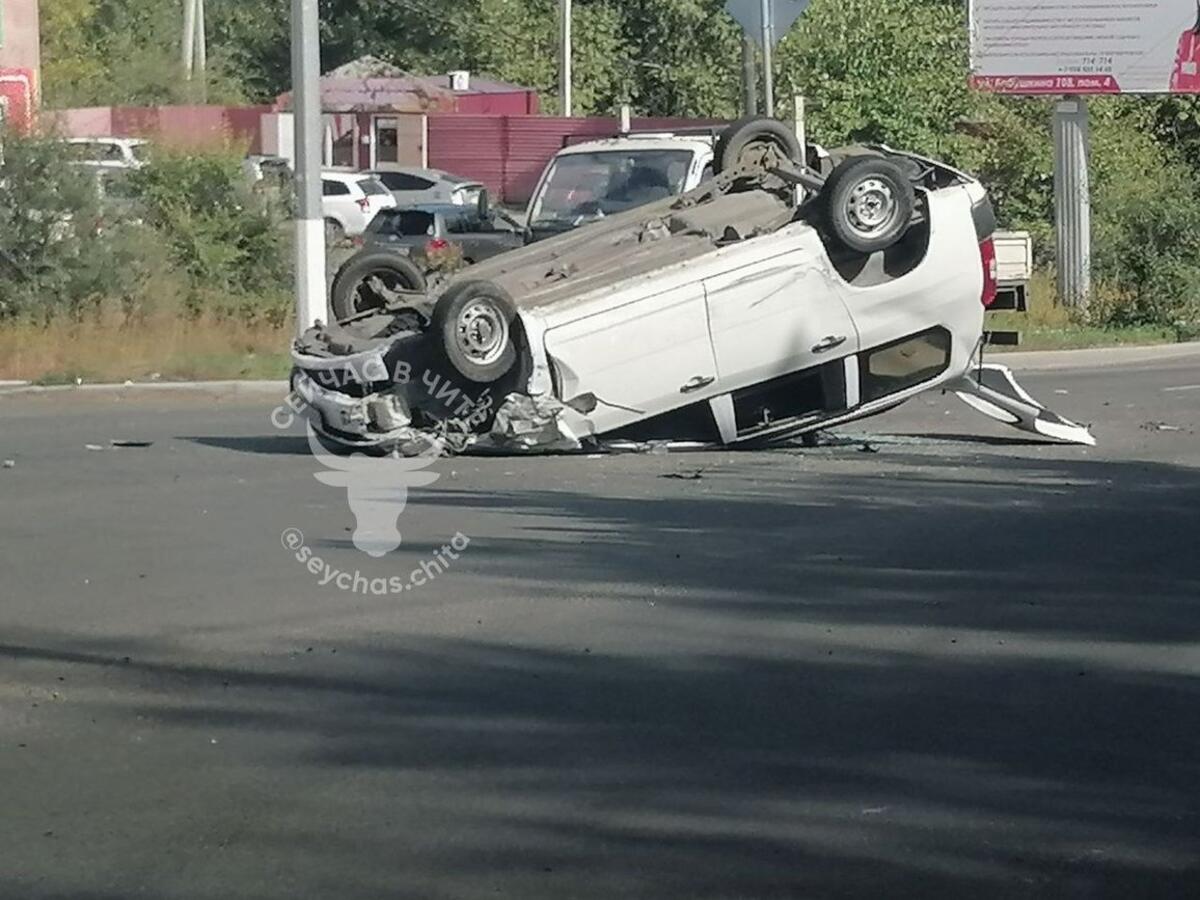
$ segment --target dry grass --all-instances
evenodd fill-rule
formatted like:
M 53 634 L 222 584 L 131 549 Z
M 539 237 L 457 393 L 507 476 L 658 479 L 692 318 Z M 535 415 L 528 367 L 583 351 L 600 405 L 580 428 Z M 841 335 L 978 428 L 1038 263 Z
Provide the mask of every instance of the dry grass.
M 288 354 L 292 331 L 290 325 L 282 328 L 211 320 L 188 321 L 178 316 L 162 315 L 130 324 L 115 316 L 76 323 L 55 323 L 47 327 L 25 324 L 0 327 L 0 380 L 27 380 L 44 384 L 84 382 L 93 383 L 156 379 L 175 380 L 286 378 L 290 366 Z
M 1030 282 L 1028 294 L 1028 308 L 1025 313 L 1005 312 L 988 313 L 986 327 L 995 330 L 1021 332 L 1021 345 L 1011 349 L 1033 350 L 1048 350 L 1127 345 L 1148 345 L 1175 342 L 1178 338 L 1171 329 L 1162 326 L 1106 327 L 1090 324 L 1085 317 L 1058 302 L 1055 272 L 1043 270 L 1035 273 Z M 1103 306 L 1113 302 L 1111 290 L 1099 285 L 1093 303 L 1093 315 Z

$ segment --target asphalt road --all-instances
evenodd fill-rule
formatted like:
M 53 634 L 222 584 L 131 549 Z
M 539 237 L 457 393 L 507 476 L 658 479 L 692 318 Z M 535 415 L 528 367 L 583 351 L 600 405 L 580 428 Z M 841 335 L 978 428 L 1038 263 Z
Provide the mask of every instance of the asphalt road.
M 1025 375 L 1026 387 L 1065 415 L 1096 425 L 1097 449 L 1031 443 L 940 395 L 846 430 L 832 446 L 771 452 L 441 461 L 439 483 L 415 491 L 401 521 L 403 548 L 379 561 L 353 549 L 345 493 L 318 482 L 302 436 L 273 429 L 270 396 L 216 392 L 77 392 L 0 397 L 0 514 L 0 897 L 7 898 L 632 898 L 1197 898 L 1200 889 L 1200 356 L 1114 366 L 1104 357 Z M 325 564 L 372 579 L 412 573 L 461 533 L 470 545 L 424 586 L 385 597 L 323 587 L 280 541 L 288 528 Z M 111 448 L 112 439 L 153 441 L 150 448 Z

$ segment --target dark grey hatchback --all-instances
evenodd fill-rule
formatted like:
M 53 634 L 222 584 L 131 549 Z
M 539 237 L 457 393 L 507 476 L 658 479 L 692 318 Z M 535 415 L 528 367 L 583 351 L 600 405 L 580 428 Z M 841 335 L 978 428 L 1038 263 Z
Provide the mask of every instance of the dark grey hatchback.
M 525 245 L 524 230 L 517 221 L 499 209 L 490 208 L 485 202 L 476 207 L 444 204 L 382 210 L 369 224 L 363 235 L 354 242 L 362 247 L 340 267 L 333 281 L 331 296 L 334 318 L 343 321 L 360 313 L 386 306 L 397 291 L 421 290 L 424 286 L 423 272 L 435 267 L 437 257 L 460 256 L 463 263 L 472 264 Z

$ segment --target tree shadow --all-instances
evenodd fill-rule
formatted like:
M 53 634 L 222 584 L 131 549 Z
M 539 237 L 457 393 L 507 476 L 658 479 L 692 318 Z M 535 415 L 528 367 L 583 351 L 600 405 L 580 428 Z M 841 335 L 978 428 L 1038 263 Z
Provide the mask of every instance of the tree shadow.
M 847 461 L 834 470 L 792 470 L 747 457 L 714 462 L 701 481 L 643 490 L 672 460 L 648 459 L 615 490 L 429 490 L 413 501 L 414 508 L 459 510 L 477 525 L 467 560 L 483 587 L 504 585 L 506 632 L 447 608 L 445 621 L 370 633 L 331 627 L 326 642 L 266 657 L 205 659 L 162 640 L 101 642 L 71 633 L 13 636 L 0 649 L 0 664 L 33 681 L 65 667 L 104 686 L 79 703 L 91 718 L 135 725 L 192 761 L 219 735 L 222 762 L 138 777 L 139 790 L 178 804 L 186 822 L 220 820 L 225 782 L 245 806 L 221 868 L 205 873 L 192 861 L 188 896 L 699 897 L 1186 898 L 1200 891 L 1199 569 L 1194 549 L 1200 518 L 1200 481 L 1195 470 L 1159 465 L 1063 460 L 993 460 L 985 473 L 955 460 L 890 454 L 883 469 Z M 53 897 L 53 876 L 20 883 L 21 897 Z M 179 797 L 179 778 L 196 778 L 195 789 Z M 284 865 L 290 880 L 269 880 Z

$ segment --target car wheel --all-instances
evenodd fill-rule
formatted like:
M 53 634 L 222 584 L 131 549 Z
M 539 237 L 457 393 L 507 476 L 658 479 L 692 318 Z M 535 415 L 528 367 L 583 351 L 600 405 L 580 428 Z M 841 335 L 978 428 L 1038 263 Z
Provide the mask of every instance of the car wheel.
M 337 244 L 344 240 L 346 236 L 345 230 L 341 224 L 333 219 L 325 219 L 324 225 L 326 242 L 327 246 L 332 246 Z
M 802 163 L 802 151 L 799 140 L 793 131 L 785 124 L 775 119 L 759 117 L 748 117 L 731 124 L 721 134 L 715 147 L 715 165 L 718 173 L 749 166 L 770 169 L 789 162 Z
M 514 338 L 514 325 L 517 313 L 515 303 L 505 290 L 487 281 L 478 280 L 464 282 L 451 288 L 438 301 L 433 311 L 432 328 L 450 365 L 458 374 L 475 383 L 486 384 L 498 380 L 513 368 L 518 356 Z
M 424 274 L 408 257 L 397 252 L 383 250 L 362 252 L 352 257 L 339 269 L 332 284 L 331 299 L 333 318 L 340 323 L 372 309 L 383 309 L 396 299 L 398 292 L 407 291 L 425 292 L 427 286 Z
M 905 234 L 911 221 L 915 205 L 915 189 L 901 168 L 889 160 L 875 156 L 858 156 L 844 161 L 831 173 L 820 195 L 827 227 L 837 241 L 851 250 L 869 254 L 892 247 Z

